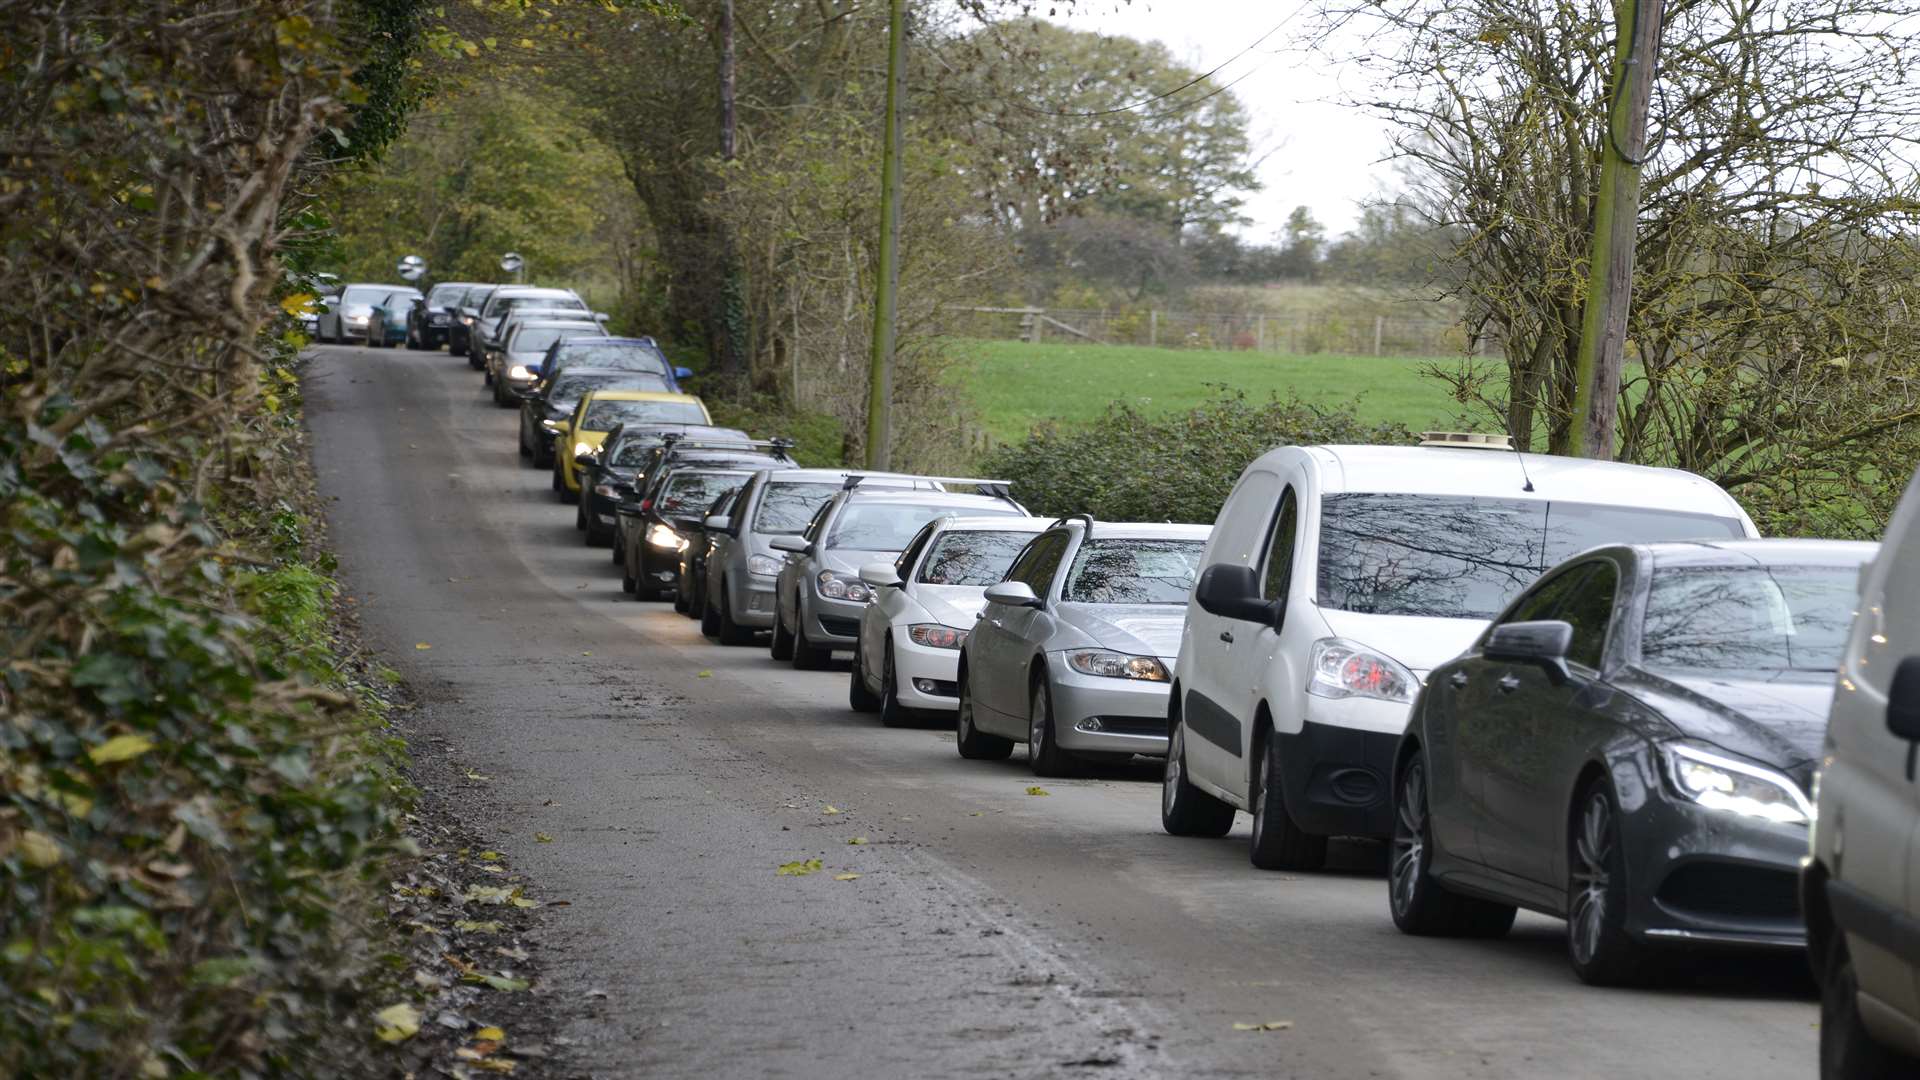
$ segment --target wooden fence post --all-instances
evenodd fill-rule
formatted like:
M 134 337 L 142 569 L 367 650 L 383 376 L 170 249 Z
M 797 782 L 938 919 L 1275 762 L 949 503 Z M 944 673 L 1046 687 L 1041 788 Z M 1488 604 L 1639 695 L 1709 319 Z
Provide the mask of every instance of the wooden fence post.
M 1157 309 L 1150 309 L 1150 347 L 1157 347 L 1158 343 L 1158 324 L 1159 318 Z
M 1382 347 L 1385 317 L 1376 315 L 1374 332 L 1373 355 L 1377 357 L 1382 355 Z
M 1257 316 L 1256 351 L 1263 353 L 1266 351 L 1266 315 L 1262 313 Z

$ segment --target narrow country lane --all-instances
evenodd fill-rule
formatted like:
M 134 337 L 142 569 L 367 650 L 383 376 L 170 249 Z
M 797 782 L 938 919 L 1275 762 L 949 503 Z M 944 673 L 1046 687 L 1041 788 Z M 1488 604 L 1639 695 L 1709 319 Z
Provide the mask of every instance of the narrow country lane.
M 443 354 L 322 347 L 307 379 L 308 410 L 333 540 L 368 634 L 417 692 L 420 731 L 447 745 L 447 760 L 482 774 L 473 826 L 535 881 L 539 897 L 571 902 L 546 914 L 546 994 L 580 1016 L 564 1033 L 594 1076 L 831 1077 L 1061 1076 L 1639 1078 L 1801 1080 L 1814 1074 L 1818 1004 L 1795 959 L 1706 961 L 1690 987 L 1652 993 L 1583 988 L 1566 969 L 1560 923 L 1524 915 L 1509 940 L 1493 943 L 1409 939 L 1387 915 L 1379 847 L 1339 846 L 1332 873 L 1275 876 L 1248 866 L 1244 823 L 1225 841 L 1176 840 L 1159 829 L 1157 769 L 1086 781 L 1047 780 L 1040 798 L 1023 760 L 989 764 L 958 759 L 949 729 L 889 730 L 846 707 L 846 672 L 798 673 L 758 648 L 719 648 L 668 606 L 625 598 L 604 548 L 585 548 L 547 479 L 515 455 L 515 414 L 492 406 L 465 360 Z M 825 867 L 809 877 L 776 876 L 777 865 L 814 857 Z M 1287 1030 L 1236 1033 L 1234 1022 L 1290 1021 Z

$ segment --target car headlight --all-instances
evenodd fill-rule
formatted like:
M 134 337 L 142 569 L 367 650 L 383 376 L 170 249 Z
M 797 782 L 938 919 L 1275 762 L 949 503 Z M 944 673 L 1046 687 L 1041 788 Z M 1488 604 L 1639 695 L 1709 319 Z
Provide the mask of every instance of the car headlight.
M 582 441 L 576 441 L 573 448 L 573 454 L 576 456 L 589 453 L 596 448 L 592 444 Z
M 649 544 L 657 547 L 684 550 L 686 542 L 678 533 L 665 524 L 656 522 L 647 529 L 646 537 Z
M 871 597 L 871 591 L 864 583 L 855 578 L 850 578 L 829 570 L 819 572 L 817 579 L 817 587 L 819 594 L 824 598 L 859 603 L 867 602 Z
M 560 421 L 552 419 L 541 419 L 540 426 L 549 432 L 557 434 L 563 430 L 564 426 Z
M 1706 808 L 1788 824 L 1808 824 L 1814 816 L 1814 808 L 1793 781 L 1776 771 L 1682 744 L 1670 743 L 1660 746 L 1670 779 L 1679 795 Z
M 782 564 L 779 559 L 763 554 L 754 554 L 747 559 L 747 567 L 750 574 L 769 577 L 776 576 L 779 572 Z
M 517 364 L 510 367 L 508 373 L 508 378 L 517 380 L 526 380 L 532 378 L 532 372 L 524 365 Z
M 964 642 L 967 635 L 966 631 L 939 624 L 913 624 L 908 627 L 908 634 L 911 642 L 925 647 L 958 650 Z
M 1419 682 L 1406 667 L 1383 654 L 1351 641 L 1339 638 L 1324 638 L 1313 642 L 1310 653 L 1310 666 L 1312 673 L 1307 692 L 1314 695 L 1329 698 L 1368 697 L 1397 702 L 1411 702 Z
M 1066 652 L 1065 657 L 1070 667 L 1084 674 L 1106 677 L 1158 682 L 1170 682 L 1170 676 L 1164 665 L 1155 657 L 1134 655 L 1099 649 L 1079 649 Z
M 604 483 L 600 483 L 593 486 L 593 492 L 603 498 L 615 498 L 620 494 L 616 485 Z

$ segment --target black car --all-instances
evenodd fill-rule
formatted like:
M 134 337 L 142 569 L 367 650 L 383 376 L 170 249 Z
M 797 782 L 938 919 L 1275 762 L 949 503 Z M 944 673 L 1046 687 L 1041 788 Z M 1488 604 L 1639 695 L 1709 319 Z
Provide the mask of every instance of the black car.
M 1631 983 L 1646 977 L 1658 946 L 1802 947 L 1806 938 L 1796 900 L 1796 869 L 1808 846 L 1809 796 L 1839 659 L 1852 620 L 1859 571 L 1875 544 L 1763 539 L 1603 547 L 1574 557 L 1550 571 L 1512 602 L 1467 653 L 1433 670 L 1417 700 L 1397 756 L 1389 904 L 1396 925 L 1411 934 L 1493 936 L 1506 933 L 1518 906 L 1568 920 L 1568 954 L 1576 975 L 1593 984 Z
M 488 285 L 466 282 L 445 282 L 434 285 L 423 299 L 414 304 L 407 317 L 406 347 L 415 350 L 436 350 L 447 343 L 455 312 L 463 303 L 469 292 L 475 289 L 492 288 Z
M 554 440 L 585 392 L 597 390 L 671 391 L 674 387 L 656 372 L 578 367 L 572 368 L 553 378 L 540 380 L 520 399 L 519 452 L 537 468 L 549 468 L 553 465 Z
M 674 393 L 685 392 L 679 380 L 691 374 L 687 369 L 673 366 L 652 338 L 577 337 L 555 342 L 548 350 L 540 365 L 540 381 L 547 381 L 575 367 L 586 367 L 610 370 L 628 370 L 658 374 Z
M 623 529 L 623 588 L 639 600 L 654 599 L 677 590 L 680 580 L 680 557 L 697 531 L 703 531 L 704 514 L 718 496 L 738 491 L 757 470 L 791 463 L 767 457 L 728 458 L 698 454 L 658 468 Z
M 478 369 L 481 365 L 472 329 L 477 325 L 481 311 L 494 291 L 502 286 L 496 285 L 477 285 L 471 287 L 452 312 L 448 336 L 448 349 L 451 356 L 468 356 L 470 365 Z
M 656 450 L 671 439 L 720 441 L 737 446 L 744 452 L 751 451 L 751 438 L 741 430 L 704 425 L 651 423 L 616 426 L 588 458 L 579 475 L 581 488 L 575 526 L 585 533 L 588 545 L 602 544 L 617 538 L 616 506 L 622 501 L 637 497 L 636 483 L 645 484 L 644 471 L 657 460 Z M 614 562 L 619 563 L 619 552 L 616 547 Z
M 674 609 L 693 620 L 699 620 L 705 607 L 706 562 L 713 546 L 714 536 L 705 526 L 705 519 L 729 514 L 742 489 L 737 487 L 727 491 L 702 511 L 698 518 L 688 518 L 680 531 L 688 543 L 682 548 L 678 562 L 678 578 L 674 591 Z

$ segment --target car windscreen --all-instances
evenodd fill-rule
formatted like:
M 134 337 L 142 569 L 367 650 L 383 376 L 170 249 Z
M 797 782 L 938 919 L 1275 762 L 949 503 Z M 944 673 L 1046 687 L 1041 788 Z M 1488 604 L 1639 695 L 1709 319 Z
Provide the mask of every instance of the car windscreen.
M 421 294 L 416 290 L 407 290 L 388 294 L 380 305 L 390 310 L 397 309 L 403 311 L 411 306 L 412 301 L 420 298 Z
M 665 391 L 669 389 L 663 378 L 636 372 L 596 372 L 588 374 L 564 374 L 557 379 L 548 395 L 549 406 L 570 412 L 586 392 L 598 389 L 614 389 L 644 391 Z
M 1731 517 L 1616 506 L 1442 495 L 1357 493 L 1322 498 L 1317 590 L 1320 606 L 1368 614 L 1487 619 L 1498 613 L 1508 600 L 1568 555 L 1602 544 L 1738 538 L 1745 535 L 1741 521 Z
M 707 419 L 698 402 L 666 400 L 643 401 L 621 400 L 595 401 L 588 405 L 581 427 L 589 431 L 607 431 L 620 424 L 704 424 Z
M 428 293 L 427 298 L 429 306 L 436 308 L 452 305 L 460 301 L 466 294 L 471 287 L 462 285 L 443 285 L 434 286 Z
M 901 552 L 921 527 L 936 517 L 961 513 L 987 515 L 999 512 L 990 507 L 958 509 L 950 505 L 897 503 L 864 503 L 856 501 L 842 508 L 827 537 L 825 547 L 836 549 Z
M 563 296 L 515 296 L 504 298 L 496 308 L 495 314 L 520 309 L 541 308 L 559 310 L 585 310 L 586 306 L 584 302 L 574 298 Z
M 769 484 L 759 501 L 752 527 L 753 532 L 768 534 L 796 534 L 804 529 L 820 506 L 844 486 L 839 482 L 814 482 L 790 481 Z
M 565 347 L 560 356 L 569 365 L 615 370 L 648 371 L 668 374 L 670 367 L 665 357 L 654 347 L 636 344 L 590 344 Z
M 744 472 L 702 471 L 679 470 L 666 477 L 659 495 L 656 509 L 663 514 L 689 515 L 701 511 L 721 495 L 742 486 L 752 473 Z
M 340 303 L 344 305 L 362 305 L 371 306 L 379 303 L 391 290 L 378 287 L 349 287 L 341 294 Z
M 1642 662 L 1651 668 L 1702 671 L 1835 671 L 1840 663 L 1858 600 L 1858 567 L 1700 566 L 1658 568 L 1652 576 L 1641 640 Z
M 1017 532 L 957 530 L 943 533 L 922 561 L 914 580 L 926 584 L 983 587 L 1000 582 L 1012 561 L 1034 536 L 1033 532 Z
M 508 348 L 510 352 L 517 353 L 545 352 L 554 342 L 566 338 L 599 333 L 599 328 L 583 325 L 577 328 L 565 327 L 529 327 L 518 330 Z
M 1061 601 L 1098 604 L 1186 604 L 1198 573 L 1205 546 L 1205 539 L 1096 538 L 1081 544 L 1068 571 L 1062 590 Z

